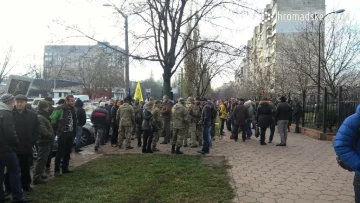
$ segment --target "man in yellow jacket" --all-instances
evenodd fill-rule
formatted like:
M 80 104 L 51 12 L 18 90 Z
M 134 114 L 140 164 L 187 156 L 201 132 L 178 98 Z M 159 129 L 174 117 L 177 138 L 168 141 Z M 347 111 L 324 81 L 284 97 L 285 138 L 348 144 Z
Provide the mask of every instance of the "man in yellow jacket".
M 224 131 L 223 133 L 224 128 L 224 124 L 228 117 L 227 112 L 227 101 L 222 101 L 220 106 L 219 113 L 221 124 L 220 131 L 220 135 L 224 135 Z

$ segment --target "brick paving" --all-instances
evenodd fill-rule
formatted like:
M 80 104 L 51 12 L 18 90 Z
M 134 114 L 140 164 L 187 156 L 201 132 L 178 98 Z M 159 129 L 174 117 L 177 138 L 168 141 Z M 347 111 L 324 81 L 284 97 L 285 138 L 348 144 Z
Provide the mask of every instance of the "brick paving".
M 287 147 L 278 147 L 274 146 L 279 142 L 279 136 L 276 132 L 273 143 L 266 146 L 260 146 L 258 139 L 254 138 L 245 142 L 235 142 L 229 139 L 228 135 L 220 139 L 215 140 L 209 156 L 225 156 L 228 164 L 232 166 L 229 170 L 232 179 L 231 184 L 234 188 L 236 192 L 236 197 L 233 202 L 259 202 L 270 203 L 274 202 L 283 203 L 331 203 L 354 202 L 354 194 L 352 184 L 354 174 L 341 169 L 336 162 L 332 142 L 326 141 L 321 141 L 301 135 L 292 133 L 289 134 Z M 98 153 L 94 153 L 92 145 L 88 146 L 84 151 L 78 154 L 72 155 L 71 166 L 76 167 L 102 155 L 132 153 L 141 153 L 141 148 L 135 147 L 137 142 L 133 139 L 132 144 L 135 148 L 132 150 L 127 150 L 115 148 L 111 148 L 109 144 L 101 147 Z M 170 154 L 170 145 L 159 145 L 160 154 Z M 189 148 L 181 148 L 185 154 L 196 155 L 198 149 Z

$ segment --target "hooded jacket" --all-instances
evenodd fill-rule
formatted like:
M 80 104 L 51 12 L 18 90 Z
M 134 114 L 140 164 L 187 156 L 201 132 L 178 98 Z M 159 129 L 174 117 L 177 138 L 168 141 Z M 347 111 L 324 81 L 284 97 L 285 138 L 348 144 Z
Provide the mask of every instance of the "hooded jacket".
M 38 138 L 39 132 L 39 121 L 36 113 L 32 111 L 30 111 L 25 108 L 23 112 L 21 113 L 20 114 L 16 108 L 12 111 L 15 127 L 16 133 L 18 137 L 19 141 L 17 148 L 17 153 L 20 154 L 32 154 L 32 148 L 36 143 Z
M 77 126 L 84 126 L 86 123 L 86 114 L 84 109 L 83 108 L 84 104 L 83 103 L 80 99 L 77 99 L 75 103 L 75 108 L 77 119 Z
M 39 125 L 39 137 L 37 143 L 40 144 L 45 143 L 52 144 L 54 140 L 55 135 L 51 124 L 50 117 L 49 119 L 50 115 L 49 112 L 44 111 L 42 110 L 38 110 L 37 115 L 38 113 Z
M 12 114 L 12 109 L 6 104 L 2 102 L 0 102 L 0 153 L 4 153 L 17 151 L 16 150 L 16 148 L 19 141 L 16 133 Z
M 352 115 L 345 119 L 345 120 L 338 130 L 334 143 L 334 150 L 341 160 L 345 162 L 345 164 L 355 171 L 356 175 L 360 175 L 360 139 L 357 139 L 356 149 L 354 149 L 354 143 L 359 135 L 360 136 L 359 130 L 360 126 L 360 104 L 357 108 L 356 113 Z
M 73 107 L 69 107 L 65 104 L 58 106 L 51 115 L 50 118 L 56 135 L 61 136 L 64 132 L 66 125 L 66 124 L 70 122 L 69 112 L 71 112 L 72 118 L 71 116 L 73 127 L 72 132 L 74 138 L 76 135 L 76 115 L 75 108 Z

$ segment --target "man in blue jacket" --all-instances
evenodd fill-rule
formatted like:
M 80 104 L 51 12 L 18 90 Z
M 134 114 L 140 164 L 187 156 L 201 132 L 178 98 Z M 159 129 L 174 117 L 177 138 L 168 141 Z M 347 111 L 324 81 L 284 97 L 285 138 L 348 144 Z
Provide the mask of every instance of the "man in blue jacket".
M 355 202 L 360 202 L 360 139 L 357 138 L 360 136 L 359 130 L 360 118 L 360 104 L 357 108 L 356 113 L 352 115 L 345 119 L 345 120 L 339 129 L 337 133 L 336 138 L 334 142 L 334 148 L 336 153 L 343 162 L 355 172 L 354 182 L 353 182 L 355 194 Z M 354 141 L 357 141 L 356 145 L 354 145 Z M 356 149 L 353 147 L 356 146 Z

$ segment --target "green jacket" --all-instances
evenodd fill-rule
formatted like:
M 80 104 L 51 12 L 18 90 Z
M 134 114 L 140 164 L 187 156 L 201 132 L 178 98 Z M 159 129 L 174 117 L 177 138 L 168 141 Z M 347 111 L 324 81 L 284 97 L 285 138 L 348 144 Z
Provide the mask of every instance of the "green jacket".
M 125 103 L 119 107 L 117 112 L 117 116 L 116 117 L 119 122 L 119 126 L 124 127 L 130 127 L 134 126 L 135 122 L 135 113 L 133 107 L 128 104 L 129 103 Z
M 50 117 L 51 123 L 53 126 L 53 128 L 56 133 L 56 135 L 61 136 L 65 129 L 65 124 L 69 122 L 70 117 L 68 115 L 68 110 L 70 110 L 72 115 L 71 120 L 72 118 L 72 124 L 73 129 L 72 130 L 74 138 L 76 135 L 76 114 L 74 106 L 69 109 L 67 109 L 65 105 L 61 105 L 54 109 L 54 110 Z
M 49 144 L 53 143 L 55 135 L 54 134 L 53 128 L 50 121 L 45 117 L 42 115 L 38 115 L 39 123 L 39 137 L 37 143 L 40 144 L 45 143 L 49 143 Z

